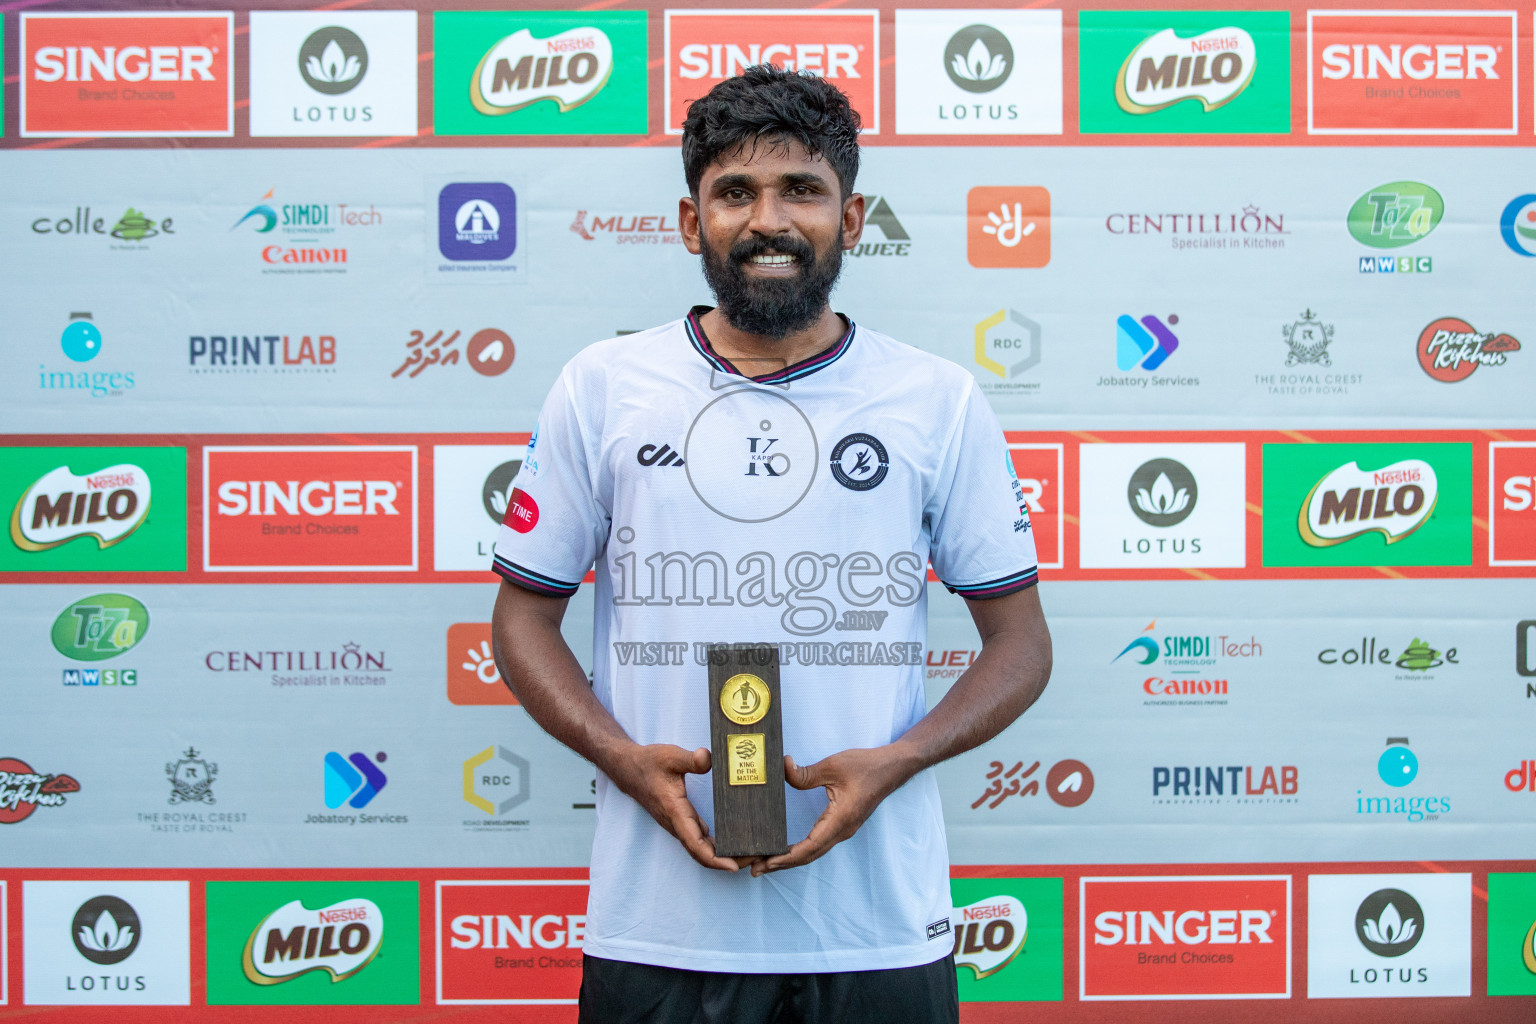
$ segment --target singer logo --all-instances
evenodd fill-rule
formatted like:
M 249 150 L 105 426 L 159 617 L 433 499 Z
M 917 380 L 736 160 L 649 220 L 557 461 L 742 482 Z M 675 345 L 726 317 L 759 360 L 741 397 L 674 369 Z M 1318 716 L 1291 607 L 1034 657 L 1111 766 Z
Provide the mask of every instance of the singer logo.
M 1290 876 L 1221 876 L 1082 878 L 1080 882 L 1080 998 L 1086 1000 L 1264 998 L 1290 998 Z
M 408 571 L 416 569 L 416 449 L 412 446 L 302 447 L 211 447 L 204 448 L 204 568 L 208 571 Z
M 757 10 L 667 11 L 665 15 L 665 106 L 668 134 L 680 134 L 689 103 L 704 96 L 714 85 L 752 65 L 772 64 L 825 77 L 845 93 L 861 117 L 864 134 L 879 134 L 879 63 L 877 10 Z
M 1489 565 L 1536 565 L 1536 442 L 1495 442 L 1490 444 Z
M 1308 129 L 1310 134 L 1443 135 L 1512 135 L 1517 133 L 1516 12 L 1406 11 L 1308 11 Z
M 25 136 L 70 137 L 113 136 L 228 136 L 233 134 L 232 14 L 164 12 L 129 14 L 34 13 L 21 16 L 21 134 Z
M 584 880 L 509 880 L 501 881 L 441 881 L 437 883 L 437 951 L 439 1004 L 575 1004 L 581 981 L 582 950 L 586 924 L 587 884 Z

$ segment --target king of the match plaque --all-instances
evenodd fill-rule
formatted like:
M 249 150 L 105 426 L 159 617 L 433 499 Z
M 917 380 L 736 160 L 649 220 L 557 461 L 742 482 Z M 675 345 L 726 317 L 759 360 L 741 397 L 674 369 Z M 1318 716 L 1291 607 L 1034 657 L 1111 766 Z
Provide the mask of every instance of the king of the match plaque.
M 731 857 L 770 856 L 788 851 L 778 650 L 773 644 L 715 644 L 708 647 L 708 675 L 714 805 L 714 842 L 717 855 Z

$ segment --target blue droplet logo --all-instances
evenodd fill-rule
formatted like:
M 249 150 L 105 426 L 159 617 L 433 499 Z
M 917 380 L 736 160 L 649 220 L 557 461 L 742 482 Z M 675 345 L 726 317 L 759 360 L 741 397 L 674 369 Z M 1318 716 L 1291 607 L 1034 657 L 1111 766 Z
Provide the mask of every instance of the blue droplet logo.
M 1408 785 L 1415 779 L 1418 771 L 1418 760 L 1415 754 L 1405 746 L 1396 745 L 1387 747 L 1378 760 L 1378 773 L 1383 782 L 1390 786 L 1401 787 Z
M 82 314 L 71 314 L 71 321 L 63 330 L 60 341 L 63 352 L 71 360 L 77 362 L 87 362 L 93 359 L 100 353 L 102 345 L 101 331 L 91 322 L 89 313 Z

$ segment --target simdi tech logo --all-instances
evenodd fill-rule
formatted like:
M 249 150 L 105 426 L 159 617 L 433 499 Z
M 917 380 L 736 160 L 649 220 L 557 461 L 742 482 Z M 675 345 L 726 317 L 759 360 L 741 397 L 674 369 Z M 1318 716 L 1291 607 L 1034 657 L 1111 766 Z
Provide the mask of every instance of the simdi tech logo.
M 1308 10 L 1307 19 L 1308 133 L 1316 135 L 1517 135 L 1517 12 L 1511 11 Z
M 413 11 L 370 11 L 286 12 L 252 11 L 250 15 L 250 133 L 252 137 L 414 136 L 417 131 L 417 14 Z
M 419 1003 L 418 894 L 417 882 L 349 881 L 213 882 L 206 883 L 206 934 L 207 1002 L 211 1005 L 414 1005 Z
M 454 12 L 434 12 L 434 133 L 438 135 L 509 135 L 644 134 L 647 130 L 647 16 L 644 11 L 498 12 Z
M 36 880 L 23 881 L 23 972 L 27 1005 L 115 1006 L 120 1005 L 190 1005 L 190 917 L 188 881 Z
M 21 15 L 20 135 L 36 137 L 74 137 L 229 136 L 233 134 L 233 14 L 228 12 L 140 12 L 132 13 L 34 13 Z
M 1367 566 L 1470 565 L 1472 556 L 1471 444 L 1395 442 L 1389 443 L 1271 444 L 1263 445 L 1263 562 L 1269 566 Z
M 1428 873 L 1420 874 L 1308 875 L 1307 990 L 1308 998 L 1393 998 L 1434 996 L 1467 996 L 1471 995 L 1472 919 L 1472 876 L 1467 873 Z
M 203 559 L 205 571 L 257 572 L 290 571 L 413 571 L 417 565 L 417 454 L 415 446 L 205 446 L 203 468 Z
M 896 134 L 973 135 L 1062 133 L 1062 14 L 1056 11 L 988 10 L 896 10 Z
M 958 878 L 951 878 L 953 947 L 961 1002 L 1060 1001 L 1063 997 L 1063 881 L 1059 878 Z
M 8 543 L 0 543 L 0 571 L 183 571 L 186 567 L 186 449 L 146 447 L 21 447 L 0 449 L 0 499 L 10 503 Z
M 757 64 L 771 64 L 824 77 L 843 91 L 861 118 L 863 134 L 874 135 L 880 132 L 880 89 L 879 12 L 874 10 L 808 8 L 793 10 L 665 10 L 665 88 L 663 108 L 667 134 L 681 134 L 689 103 L 704 96 L 719 82 Z
M 1157 133 L 1180 134 L 1235 133 L 1283 134 L 1290 132 L 1289 13 L 1285 11 L 1083 11 L 1079 17 L 1079 123 L 1082 133 Z
M 436 885 L 437 1002 L 441 1004 L 576 1005 L 581 979 L 582 953 L 586 932 L 588 884 L 585 880 L 533 879 L 440 881 Z

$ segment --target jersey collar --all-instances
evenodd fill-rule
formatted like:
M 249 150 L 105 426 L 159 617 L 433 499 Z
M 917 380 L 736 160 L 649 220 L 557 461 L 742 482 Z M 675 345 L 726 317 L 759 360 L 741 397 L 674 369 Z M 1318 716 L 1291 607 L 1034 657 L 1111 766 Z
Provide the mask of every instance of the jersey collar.
M 744 377 L 756 383 L 767 384 L 784 384 L 801 379 L 830 365 L 847 352 L 855 334 L 856 326 L 848 317 L 838 314 L 848 326 L 840 339 L 827 349 L 787 367 L 757 376 L 745 375 L 713 349 L 699 319 L 704 314 L 710 311 L 711 307 L 700 305 L 692 308 L 684 321 L 686 334 L 696 351 L 716 370 Z

